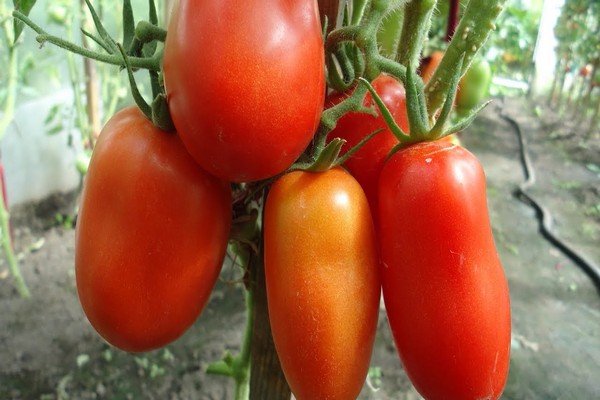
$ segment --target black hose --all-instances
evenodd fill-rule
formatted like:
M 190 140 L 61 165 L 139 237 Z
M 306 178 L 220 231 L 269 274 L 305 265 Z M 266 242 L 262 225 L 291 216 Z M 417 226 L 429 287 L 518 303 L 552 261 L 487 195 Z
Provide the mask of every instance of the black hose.
M 552 216 L 548 210 L 527 191 L 531 187 L 536 183 L 535 172 L 531 159 L 529 155 L 527 142 L 517 121 L 505 113 L 503 104 L 498 107 L 498 112 L 499 116 L 510 124 L 514 129 L 519 140 L 520 159 L 524 169 L 525 181 L 518 185 L 514 193 L 517 198 L 534 209 L 540 225 L 539 228 L 542 236 L 569 258 L 590 278 L 600 294 L 600 267 L 594 262 L 577 251 L 572 246 L 561 239 L 553 232 L 553 220 Z M 504 103 L 503 98 L 500 102 Z

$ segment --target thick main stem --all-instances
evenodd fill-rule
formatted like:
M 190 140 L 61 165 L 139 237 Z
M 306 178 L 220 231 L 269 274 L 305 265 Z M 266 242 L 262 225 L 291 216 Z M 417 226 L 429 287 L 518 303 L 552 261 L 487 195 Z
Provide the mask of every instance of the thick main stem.
M 275 348 L 272 336 L 268 312 L 263 252 L 261 244 L 259 256 L 252 272 L 252 284 L 254 288 L 254 321 L 252 333 L 251 356 L 250 400 L 290 400 L 291 393 L 280 364 Z
M 414 68 L 419 65 L 419 60 L 422 47 L 427 37 L 431 22 L 431 17 L 433 13 L 437 0 L 426 0 L 422 1 L 413 1 L 405 5 L 405 15 L 401 38 L 399 43 L 398 56 L 398 60 L 401 64 L 406 66 L 410 65 Z

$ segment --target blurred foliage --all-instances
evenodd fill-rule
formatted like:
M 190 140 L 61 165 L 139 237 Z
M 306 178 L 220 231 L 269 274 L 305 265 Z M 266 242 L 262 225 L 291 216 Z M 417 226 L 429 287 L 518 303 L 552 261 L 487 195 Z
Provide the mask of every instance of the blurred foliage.
M 556 50 L 559 58 L 567 61 L 567 67 L 574 70 L 589 64 L 597 63 L 600 56 L 600 1 L 596 0 L 565 0 L 561 13 L 554 30 L 558 43 Z
M 482 56 L 490 62 L 494 75 L 527 82 L 533 63 L 533 55 L 536 43 L 543 2 L 542 0 L 508 0 L 505 9 L 500 15 L 496 23 L 496 32 L 489 39 L 482 51 Z M 444 50 L 446 46 L 445 38 L 448 20 L 449 0 L 439 0 L 436 12 L 433 19 L 428 44 L 425 55 L 435 50 Z M 467 4 L 469 0 L 460 0 L 460 15 Z

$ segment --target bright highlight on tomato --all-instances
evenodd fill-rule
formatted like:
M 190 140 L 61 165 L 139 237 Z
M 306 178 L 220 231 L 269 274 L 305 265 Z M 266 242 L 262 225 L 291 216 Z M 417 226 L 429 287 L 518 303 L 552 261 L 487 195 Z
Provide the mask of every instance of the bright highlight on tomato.
M 226 180 L 237 182 L 247 182 L 268 178 L 282 172 L 294 162 L 307 147 L 318 125 L 325 95 L 324 51 L 317 5 L 315 0 L 247 0 L 228 4 L 220 0 L 181 0 L 174 5 L 164 52 L 164 77 L 171 115 L 181 139 L 195 160 L 207 171 Z
M 275 346 L 285 375 L 292 391 L 298 400 L 327 399 L 355 399 L 361 390 L 367 374 L 374 341 L 379 310 L 380 286 L 375 232 L 367 200 L 360 186 L 353 177 L 343 170 L 338 168 L 321 173 L 292 172 L 279 179 L 270 190 L 265 208 L 264 233 L 265 272 L 269 313 Z
M 379 183 L 379 220 L 381 229 L 382 287 L 388 318 L 403 365 L 416 389 L 427 399 L 498 399 L 506 382 L 509 363 L 511 323 L 508 287 L 494 243 L 488 215 L 484 172 L 479 162 L 468 150 L 445 141 L 413 144 L 393 155 L 383 168 Z
M 92 326 L 111 344 L 125 351 L 136 352 L 151 350 L 165 345 L 179 337 L 196 319 L 207 302 L 222 265 L 229 235 L 231 215 L 231 192 L 228 184 L 210 175 L 198 167 L 176 135 L 160 131 L 134 106 L 116 114 L 103 129 L 93 153 L 85 182 L 77 224 L 75 264 L 77 288 L 82 307 Z

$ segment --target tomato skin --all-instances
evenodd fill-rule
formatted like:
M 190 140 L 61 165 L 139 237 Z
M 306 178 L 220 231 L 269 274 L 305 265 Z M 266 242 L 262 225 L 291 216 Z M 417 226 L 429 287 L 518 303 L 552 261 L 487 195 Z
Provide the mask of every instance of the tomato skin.
M 424 83 L 428 83 L 431 78 L 435 72 L 441 61 L 444 55 L 444 51 L 437 50 L 432 53 L 424 62 L 420 69 L 420 74 L 422 78 Z
M 325 94 L 325 80 L 323 42 L 316 0 L 250 0 L 227 5 L 220 0 L 180 0 L 174 6 L 164 50 L 164 77 L 170 111 L 176 128 L 189 152 L 205 170 L 228 181 L 246 182 L 269 178 L 285 170 L 299 157 L 311 140 L 319 122 Z
M 375 106 L 377 113 L 377 117 L 364 113 L 350 112 L 339 119 L 335 128 L 329 135 L 330 139 L 337 137 L 347 140 L 340 153 L 344 154 L 367 136 L 377 130 L 383 128 L 384 130 L 364 144 L 359 151 L 346 161 L 345 166 L 361 185 L 368 199 L 373 216 L 377 215 L 377 196 L 379 175 L 387 156 L 392 148 L 398 143 L 398 139 L 390 132 L 377 106 Z M 395 121 L 405 133 L 409 133 L 409 127 L 406 106 L 406 98 L 404 86 L 391 76 L 382 74 L 371 82 L 373 87 L 391 113 Z M 348 94 L 333 93 L 326 99 L 326 106 L 330 107 L 342 101 Z M 363 105 L 370 108 L 376 104 L 369 92 L 364 98 Z
M 457 92 L 455 101 L 456 109 L 469 111 L 480 104 L 486 97 L 492 77 L 491 66 L 485 59 L 478 58 L 471 63 L 471 65 L 463 77 L 461 78 Z
M 380 176 L 380 209 L 382 272 L 382 288 L 389 321 L 400 356 L 409 377 L 418 391 L 427 399 L 497 399 L 501 394 L 506 381 L 509 363 L 511 323 L 508 287 L 494 243 L 487 210 L 484 172 L 479 162 L 468 150 L 444 141 L 437 141 L 412 145 L 394 154 L 385 165 Z
M 353 177 L 342 169 L 337 168 L 322 173 L 292 172 L 279 179 L 270 190 L 265 208 L 264 233 L 265 271 L 268 306 L 274 342 L 284 373 L 292 391 L 297 399 L 355 399 L 361 391 L 368 370 L 378 319 L 380 295 L 380 284 L 375 233 L 367 201 L 360 186 Z
M 189 155 L 176 135 L 159 131 L 135 106 L 116 113 L 103 129 L 93 153 L 83 189 L 76 233 L 75 266 L 77 289 L 83 309 L 91 324 L 106 341 L 123 350 L 131 352 L 147 351 L 163 346 L 179 337 L 196 319 L 207 302 L 212 288 L 220 272 L 228 240 L 231 217 L 231 192 L 228 184 L 202 171 Z

